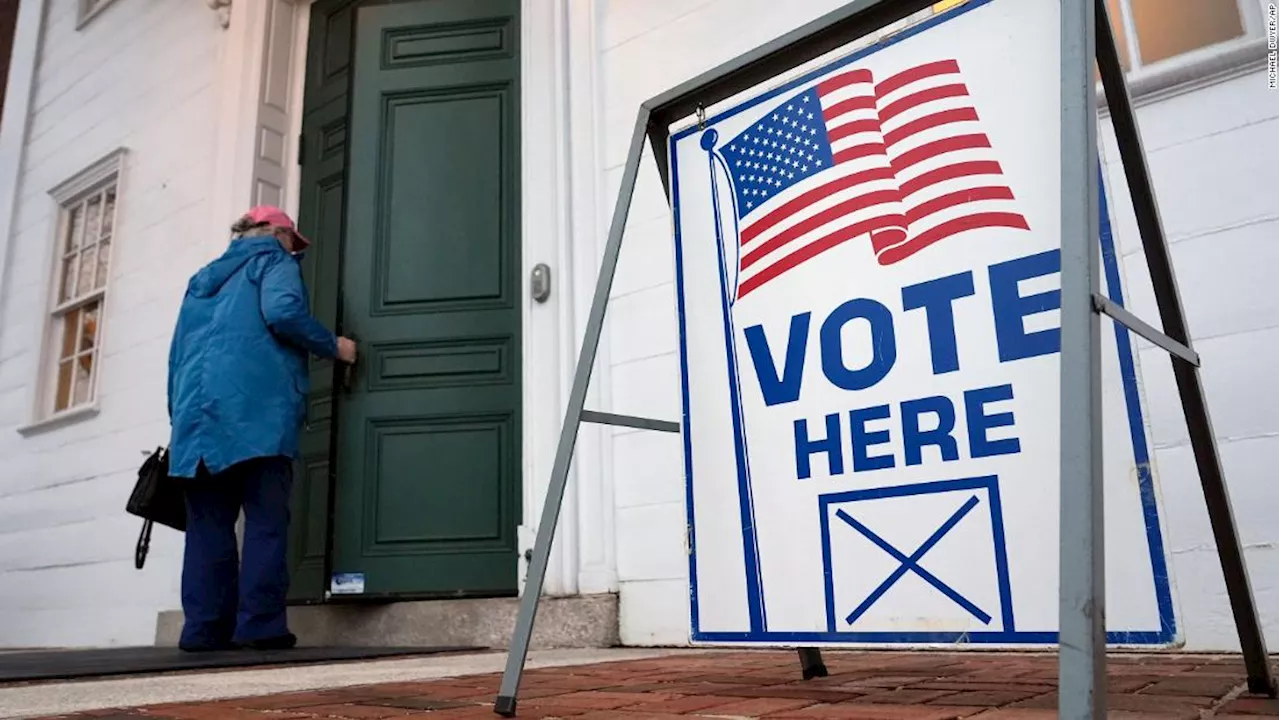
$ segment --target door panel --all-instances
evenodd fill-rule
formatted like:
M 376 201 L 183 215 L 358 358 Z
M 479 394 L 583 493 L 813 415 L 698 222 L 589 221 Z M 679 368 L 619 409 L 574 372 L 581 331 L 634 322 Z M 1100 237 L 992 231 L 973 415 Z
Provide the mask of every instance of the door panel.
M 501 299 L 504 287 L 502 205 L 511 199 L 502 197 L 502 120 L 505 89 L 479 92 L 403 95 L 390 99 L 386 106 L 387 136 L 383 152 L 411 158 L 430 158 L 426 163 L 395 162 L 385 155 L 381 160 L 389 170 L 382 209 L 387 219 L 386 253 L 380 259 L 383 307 L 482 299 Z M 419 242 L 423 227 L 432 227 L 432 243 Z
M 342 256 L 342 327 L 360 341 L 361 356 L 348 389 L 339 395 L 332 566 L 334 573 L 363 573 L 368 596 L 506 594 L 516 591 L 520 425 L 518 265 L 518 33 L 515 0 L 421 0 L 357 8 L 351 81 L 346 217 Z
M 299 204 L 299 229 L 313 242 L 301 262 L 310 294 L 312 313 L 328 327 L 336 329 L 338 320 L 340 256 L 345 206 L 345 147 L 346 103 L 338 99 L 311 110 L 304 119 L 302 188 Z M 306 423 L 299 439 L 301 460 L 295 468 L 290 538 L 292 575 L 289 597 L 293 601 L 320 601 L 328 584 L 326 560 L 329 549 L 333 421 L 334 363 L 310 358 L 310 389 L 306 409 Z

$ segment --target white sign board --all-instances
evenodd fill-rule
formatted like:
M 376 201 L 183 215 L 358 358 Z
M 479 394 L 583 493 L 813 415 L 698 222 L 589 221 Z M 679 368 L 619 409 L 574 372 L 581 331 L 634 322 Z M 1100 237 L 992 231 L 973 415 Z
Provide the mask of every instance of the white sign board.
M 976 0 L 734 106 L 672 136 L 669 151 L 673 181 L 694 643 L 788 645 L 981 643 L 1012 645 L 1056 643 L 1058 622 L 1060 121 L 1058 0 Z M 1161 645 L 1177 642 L 1177 626 L 1133 343 L 1126 330 L 1102 321 L 1107 621 L 1112 644 Z M 1100 234 L 1106 294 L 1123 304 L 1123 282 L 1104 205 Z

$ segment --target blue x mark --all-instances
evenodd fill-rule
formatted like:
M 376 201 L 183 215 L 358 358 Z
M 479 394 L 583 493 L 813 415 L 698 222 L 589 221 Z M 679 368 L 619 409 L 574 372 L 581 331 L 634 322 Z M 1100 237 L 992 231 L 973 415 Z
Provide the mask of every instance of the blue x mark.
M 862 615 L 895 583 L 909 571 L 913 571 L 923 579 L 986 625 L 993 618 L 918 564 L 921 558 L 947 534 L 962 519 L 980 502 L 976 496 L 972 496 L 914 552 L 908 557 L 863 524 L 850 516 L 842 509 L 837 510 L 836 515 L 900 562 L 900 566 L 890 575 L 845 619 L 851 625 Z

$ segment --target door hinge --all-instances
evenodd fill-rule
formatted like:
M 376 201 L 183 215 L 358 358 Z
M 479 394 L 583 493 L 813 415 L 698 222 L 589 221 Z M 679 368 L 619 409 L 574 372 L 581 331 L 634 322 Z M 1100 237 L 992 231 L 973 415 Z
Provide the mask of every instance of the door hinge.
M 305 135 L 300 133 L 298 137 L 297 160 L 297 164 L 300 166 L 304 164 L 305 154 Z

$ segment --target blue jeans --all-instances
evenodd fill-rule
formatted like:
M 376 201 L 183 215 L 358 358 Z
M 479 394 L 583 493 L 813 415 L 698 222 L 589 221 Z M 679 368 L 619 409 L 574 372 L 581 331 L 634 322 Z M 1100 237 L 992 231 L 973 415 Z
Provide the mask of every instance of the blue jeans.
M 197 478 L 186 481 L 187 523 L 181 593 L 185 620 L 179 646 L 185 649 L 212 649 L 243 643 L 280 637 L 287 634 L 286 599 L 289 583 L 287 560 L 289 509 L 292 480 L 292 461 L 286 457 L 255 458 L 212 475 L 201 468 Z M 245 515 L 242 559 L 238 554 L 235 525 L 242 507 Z

